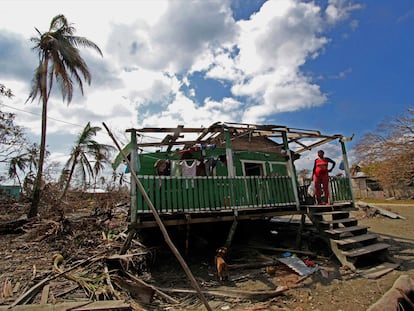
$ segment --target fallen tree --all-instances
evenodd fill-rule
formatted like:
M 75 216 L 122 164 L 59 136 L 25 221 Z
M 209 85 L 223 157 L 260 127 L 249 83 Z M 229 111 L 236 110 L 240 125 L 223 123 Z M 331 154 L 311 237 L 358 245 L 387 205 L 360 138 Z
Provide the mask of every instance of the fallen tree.
M 369 307 L 368 311 L 381 311 L 385 310 L 389 311 L 410 310 L 414 310 L 414 280 L 407 275 L 402 275 L 396 280 L 391 289 L 384 294 L 378 301 Z

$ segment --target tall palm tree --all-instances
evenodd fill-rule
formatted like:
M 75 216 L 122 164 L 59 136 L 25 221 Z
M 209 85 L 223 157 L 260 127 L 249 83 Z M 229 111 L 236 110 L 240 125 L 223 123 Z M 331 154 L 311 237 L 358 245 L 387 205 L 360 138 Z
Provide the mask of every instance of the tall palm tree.
M 88 123 L 79 135 L 71 152 L 70 157 L 66 163 L 64 168 L 62 171 L 62 175 L 66 174 L 64 190 L 62 192 L 60 199 L 64 197 L 68 189 L 76 168 L 80 174 L 83 183 L 85 186 L 87 179 L 90 180 L 95 176 L 104 168 L 103 163 L 110 163 L 109 154 L 113 147 L 109 145 L 101 144 L 94 140 L 93 138 L 101 128 L 99 127 L 92 127 L 89 121 Z M 91 165 L 94 160 L 95 165 Z
M 75 28 L 70 25 L 64 15 L 57 15 L 52 19 L 49 30 L 43 34 L 36 28 L 39 36 L 31 39 L 35 45 L 33 49 L 38 51 L 39 59 L 39 65 L 36 70 L 32 82 L 32 88 L 28 98 L 33 101 L 38 95 L 42 101 L 42 118 L 40 152 L 37 173 L 33 193 L 33 197 L 31 207 L 28 213 L 29 218 L 37 215 L 40 198 L 42 177 L 46 145 L 47 117 L 48 100 L 55 80 L 58 84 L 64 101 L 71 102 L 74 88 L 73 78 L 83 94 L 83 88 L 82 77 L 89 85 L 91 81 L 91 75 L 86 64 L 80 55 L 78 46 L 88 47 L 94 49 L 102 56 L 102 52 L 96 44 L 83 37 L 74 36 Z

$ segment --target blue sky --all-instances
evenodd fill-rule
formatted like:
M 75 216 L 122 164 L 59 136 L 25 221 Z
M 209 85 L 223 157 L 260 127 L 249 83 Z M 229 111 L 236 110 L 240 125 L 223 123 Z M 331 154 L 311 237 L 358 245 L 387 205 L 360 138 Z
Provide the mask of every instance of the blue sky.
M 190 126 L 207 126 L 218 121 L 287 125 L 291 127 L 319 130 L 326 134 L 355 135 L 354 141 L 347 144 L 351 157 L 353 144 L 366 133 L 374 131 L 381 121 L 404 114 L 413 104 L 414 43 L 411 36 L 414 25 L 414 2 L 406 0 L 391 1 L 387 0 L 326 0 L 310 1 L 288 0 L 241 0 L 113 1 L 70 1 L 0 0 L 5 13 L 0 20 L 0 82 L 11 88 L 16 96 L 12 100 L 2 99 L 2 110 L 17 113 L 16 121 L 25 128 L 33 141 L 39 141 L 40 125 L 40 106 L 37 102 L 25 103 L 34 69 L 37 65 L 37 55 L 31 50 L 32 44 L 29 39 L 36 35 L 34 27 L 46 32 L 53 16 L 63 13 L 77 30 L 77 35 L 86 37 L 100 46 L 104 55 L 103 59 L 89 50 L 80 51 L 92 72 L 92 85 L 85 88 L 85 96 L 76 95 L 69 106 L 58 96 L 51 97 L 48 128 L 48 145 L 51 152 L 50 161 L 64 161 L 77 134 L 88 121 L 99 127 L 103 121 L 113 130 L 122 142 L 126 142 L 125 129 L 133 127 Z M 312 153 L 304 156 L 304 168 L 316 156 Z M 338 150 L 326 148 L 333 158 L 339 158 Z M 110 143 L 109 137 L 102 135 L 103 141 Z

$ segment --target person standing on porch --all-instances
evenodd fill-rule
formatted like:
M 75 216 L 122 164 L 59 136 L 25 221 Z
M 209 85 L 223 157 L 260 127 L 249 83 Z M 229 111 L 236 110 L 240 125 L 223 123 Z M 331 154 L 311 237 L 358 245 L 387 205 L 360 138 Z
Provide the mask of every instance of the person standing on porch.
M 317 200 L 317 204 L 327 204 L 330 203 L 329 190 L 329 172 L 333 172 L 332 171 L 336 164 L 333 160 L 327 157 L 324 157 L 324 150 L 319 150 L 317 154 L 319 158 L 315 159 L 313 170 L 313 179 L 315 187 L 315 195 Z M 322 189 L 324 196 L 324 203 L 322 203 L 321 197 L 322 195 Z M 329 163 L 331 163 L 331 167 L 329 169 Z

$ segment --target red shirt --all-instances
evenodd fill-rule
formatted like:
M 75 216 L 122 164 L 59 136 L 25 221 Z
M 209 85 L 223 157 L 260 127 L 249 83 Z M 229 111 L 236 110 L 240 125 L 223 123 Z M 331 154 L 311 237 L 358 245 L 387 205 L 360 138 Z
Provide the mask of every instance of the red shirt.
M 314 174 L 319 177 L 322 176 L 327 176 L 329 172 L 328 170 L 328 166 L 329 160 L 326 158 L 317 158 L 315 161 L 315 169 Z

